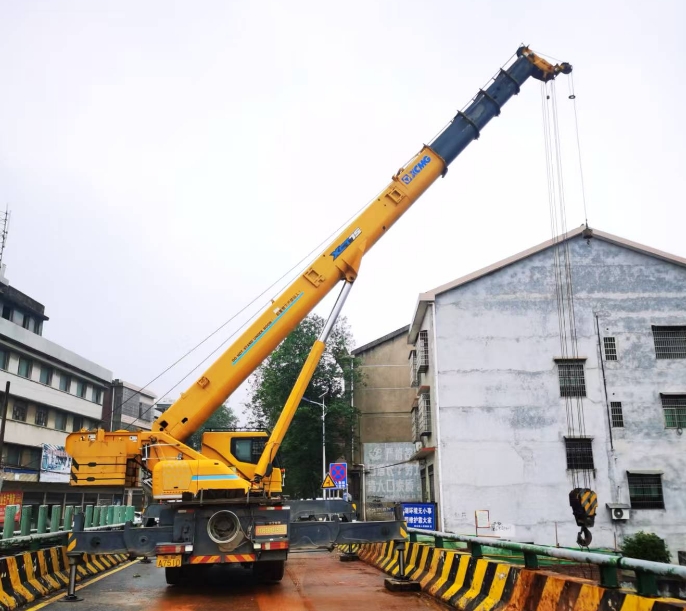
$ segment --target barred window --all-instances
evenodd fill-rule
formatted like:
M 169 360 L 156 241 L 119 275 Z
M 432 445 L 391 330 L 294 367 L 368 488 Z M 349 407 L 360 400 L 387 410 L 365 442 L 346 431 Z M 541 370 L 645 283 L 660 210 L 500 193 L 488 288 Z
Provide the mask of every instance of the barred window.
M 623 428 L 624 426 L 622 405 L 621 402 L 611 402 L 611 417 L 612 427 L 617 428 Z
M 615 337 L 604 337 L 603 340 L 605 356 L 605 361 L 617 361 L 617 355 L 616 342 Z
M 28 405 L 25 401 L 14 400 L 13 408 L 12 413 L 12 419 L 18 421 L 25 422 L 27 418 Z
M 652 326 L 655 349 L 657 359 L 677 359 L 686 358 L 686 326 Z
M 584 370 L 584 361 L 580 359 L 557 359 L 560 388 L 560 395 L 563 397 L 586 397 L 586 392 Z
M 665 428 L 686 428 L 686 395 L 661 395 L 661 398 L 665 421 Z
M 664 503 L 662 483 L 660 474 L 627 473 L 630 501 L 632 509 L 664 509 Z
M 567 469 L 574 470 L 594 470 L 594 465 L 592 449 L 592 438 L 565 438 L 567 465 Z

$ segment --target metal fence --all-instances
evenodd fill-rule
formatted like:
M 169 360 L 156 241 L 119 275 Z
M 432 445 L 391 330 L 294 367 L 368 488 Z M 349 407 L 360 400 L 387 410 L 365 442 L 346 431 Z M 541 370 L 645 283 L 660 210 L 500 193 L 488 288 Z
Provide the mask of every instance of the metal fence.
M 554 558 L 582 563 L 594 564 L 598 567 L 600 576 L 600 585 L 607 588 L 619 588 L 618 572 L 620 569 L 634 571 L 636 579 L 636 590 L 642 596 L 656 596 L 658 592 L 657 577 L 669 578 L 686 581 L 686 566 L 642 560 L 610 554 L 537 545 L 480 537 L 475 537 L 437 531 L 430 531 L 408 527 L 411 541 L 417 541 L 418 535 L 425 535 L 433 538 L 434 547 L 443 548 L 446 541 L 457 541 L 467 544 L 467 550 L 473 557 L 480 558 L 484 557 L 484 548 L 488 547 L 523 554 L 525 568 L 539 569 L 539 557 Z
M 11 550 L 26 548 L 36 548 L 42 545 L 57 545 L 66 540 L 67 533 L 72 531 L 74 516 L 79 513 L 84 512 L 85 529 L 92 529 L 114 528 L 123 526 L 125 522 L 134 520 L 135 507 L 118 505 L 99 506 L 87 505 L 84 511 L 83 507 L 66 506 L 63 513 L 61 505 L 39 505 L 35 520 L 35 528 L 31 528 L 34 522 L 33 507 L 29 506 L 8 505 L 5 509 L 4 525 L 0 542 L 0 552 L 7 553 Z M 17 515 L 20 509 L 19 530 L 15 530 Z

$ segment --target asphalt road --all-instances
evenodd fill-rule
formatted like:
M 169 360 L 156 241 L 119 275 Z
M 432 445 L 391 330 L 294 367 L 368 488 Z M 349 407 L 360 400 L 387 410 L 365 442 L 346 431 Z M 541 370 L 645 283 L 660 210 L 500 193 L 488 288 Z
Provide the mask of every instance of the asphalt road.
M 390 593 L 383 587 L 384 574 L 363 562 L 341 563 L 336 555 L 325 553 L 290 554 L 283 580 L 279 584 L 259 585 L 253 581 L 250 571 L 236 566 L 214 567 L 189 586 L 166 586 L 163 569 L 158 569 L 152 564 L 135 563 L 97 578 L 76 592 L 84 601 L 72 603 L 61 603 L 55 598 L 34 605 L 26 610 L 75 611 L 262 611 L 370 611 L 378 609 L 385 611 L 439 611 L 447 608 L 424 594 L 410 593 Z

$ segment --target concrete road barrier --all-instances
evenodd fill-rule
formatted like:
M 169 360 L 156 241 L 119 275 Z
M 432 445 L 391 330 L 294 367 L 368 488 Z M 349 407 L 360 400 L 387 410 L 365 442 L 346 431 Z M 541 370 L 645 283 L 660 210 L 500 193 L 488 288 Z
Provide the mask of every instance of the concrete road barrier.
M 5 611 L 11 610 L 66 587 L 69 569 L 66 547 L 60 546 L 0 558 L 0 610 Z M 102 572 L 126 561 L 128 557 L 124 554 L 119 554 L 96 556 L 84 554 L 77 566 L 77 581 Z
M 421 543 L 407 542 L 404 549 L 405 574 L 408 578 L 419 582 L 424 592 L 462 611 L 686 611 L 686 601 L 668 598 L 649 598 L 621 589 L 606 588 L 586 580 L 541 570 L 533 570 L 472 556 L 455 550 L 444 549 Z M 362 545 L 358 553 L 361 559 L 391 575 L 398 577 L 399 567 L 396 545 L 392 543 Z

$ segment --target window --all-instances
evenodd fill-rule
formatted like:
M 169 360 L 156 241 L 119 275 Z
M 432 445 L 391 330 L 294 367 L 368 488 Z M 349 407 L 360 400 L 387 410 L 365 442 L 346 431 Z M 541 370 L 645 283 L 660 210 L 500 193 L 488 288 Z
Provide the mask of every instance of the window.
M 92 398 L 93 402 L 99 404 L 101 403 L 102 395 L 102 390 L 99 388 L 93 387 L 93 391 Z
M 60 377 L 60 382 L 59 386 L 60 390 L 67 392 L 71 391 L 70 390 L 71 380 L 70 376 L 67 375 L 61 372 Z
M 12 322 L 13 322 L 20 326 L 23 326 L 24 322 L 24 313 L 18 310 L 13 310 L 12 318 Z
M 38 406 L 36 410 L 35 417 L 35 424 L 41 426 L 47 426 L 48 412 L 47 408 Z
M 18 375 L 22 377 L 30 379 L 32 371 L 33 364 L 31 360 L 24 357 L 20 357 L 19 362 L 18 371 Z
M 66 413 L 57 411 L 55 415 L 55 430 L 66 431 L 66 424 L 67 418 Z
M 84 381 L 80 380 L 76 380 L 76 392 L 77 396 L 81 398 L 85 398 L 87 389 L 87 385 Z
M 84 421 L 83 417 L 79 416 L 74 416 L 73 419 L 72 427 L 72 431 L 76 432 L 81 430 L 84 426 Z
M 431 434 L 432 430 L 431 423 L 431 412 L 430 393 L 427 391 L 420 394 L 418 398 L 418 409 L 417 413 L 418 421 L 418 432 L 420 436 Z
M 594 464 L 592 450 L 592 438 L 565 438 L 567 465 L 567 469 L 572 470 L 594 470 Z
M 0 369 L 5 370 L 7 370 L 9 359 L 9 353 L 8 351 L 4 349 L 0 349 Z
M 664 503 L 661 474 L 627 473 L 631 509 L 664 509 Z
M 661 395 L 662 406 L 663 408 L 665 420 L 665 428 L 686 428 L 686 395 Z
M 411 387 L 415 387 L 419 386 L 419 375 L 417 358 L 417 354 L 416 350 L 411 350 L 409 355 L 410 367 L 410 371 L 411 375 L 410 382 Z
M 27 417 L 27 409 L 28 407 L 26 402 L 17 400 L 14 400 L 13 404 L 12 419 L 15 420 L 25 422 Z
M 11 306 L 7 305 L 4 305 L 2 311 L 2 318 L 6 319 L 7 320 L 11 320 L 12 316 L 12 310 Z
M 6 448 L 5 464 L 9 466 L 13 466 L 18 467 L 21 463 L 21 447 L 14 445 L 7 445 Z M 5 454 L 5 452 L 2 453 Z
M 622 406 L 621 402 L 611 402 L 611 419 L 612 427 L 617 428 L 622 428 L 624 427 Z
M 671 359 L 686 358 L 686 326 L 652 326 L 653 337 L 654 341 L 656 356 L 657 359 Z
M 417 354 L 418 370 L 421 374 L 428 370 L 429 354 L 428 331 L 423 330 L 419 332 L 419 342 Z
M 51 385 L 53 377 L 53 368 L 43 365 L 42 364 L 40 374 L 40 383 L 47 385 Z
M 426 502 L 428 500 L 427 495 L 426 469 L 425 467 L 420 470 L 421 492 L 421 498 L 422 502 Z
M 616 342 L 615 337 L 604 337 L 603 340 L 605 356 L 605 361 L 617 361 L 617 355 Z
M 24 318 L 22 325 L 23 327 L 24 328 L 28 330 L 30 326 L 30 323 L 34 321 L 32 319 L 30 316 L 26 315 Z
M 557 360 L 560 389 L 560 393 L 562 397 L 585 397 L 586 393 L 584 371 L 584 364 L 583 360 L 573 359 L 562 359 Z
M 428 473 L 429 495 L 429 501 L 431 502 L 435 501 L 435 493 L 434 470 L 434 466 L 429 464 L 428 469 Z

